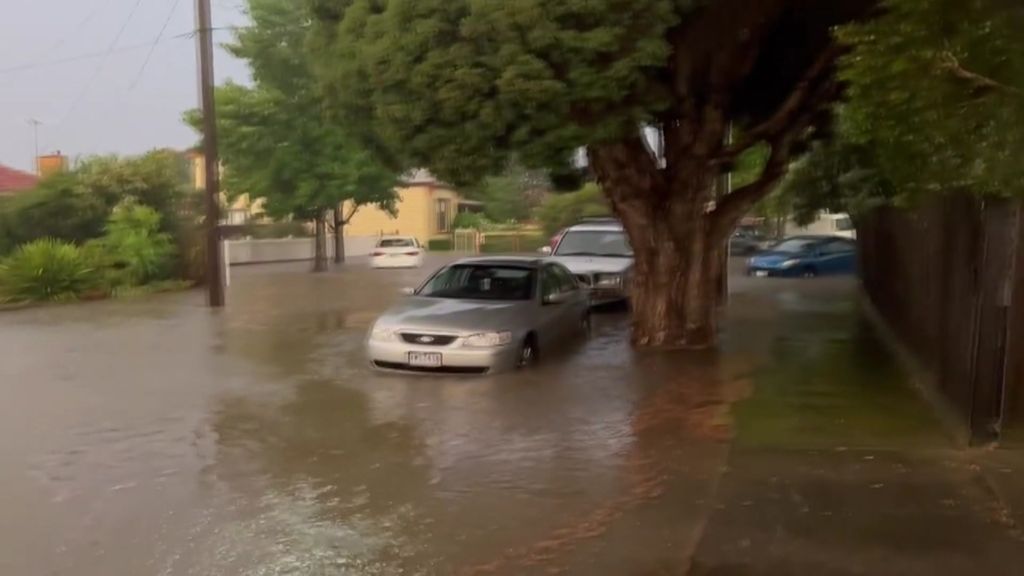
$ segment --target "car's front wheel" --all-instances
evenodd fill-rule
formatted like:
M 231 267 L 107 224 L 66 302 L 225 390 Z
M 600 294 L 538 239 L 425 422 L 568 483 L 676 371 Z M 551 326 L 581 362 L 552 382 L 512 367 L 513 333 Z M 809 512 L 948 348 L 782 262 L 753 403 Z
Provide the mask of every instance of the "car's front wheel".
M 539 351 L 537 347 L 535 338 L 532 334 L 527 336 L 522 345 L 520 351 L 517 367 L 521 369 L 529 367 L 533 365 L 538 361 Z

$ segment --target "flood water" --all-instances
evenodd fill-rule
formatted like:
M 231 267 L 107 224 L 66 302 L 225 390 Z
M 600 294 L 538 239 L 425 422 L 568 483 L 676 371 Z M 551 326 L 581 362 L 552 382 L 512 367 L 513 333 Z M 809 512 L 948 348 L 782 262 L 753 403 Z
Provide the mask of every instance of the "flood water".
M 0 574 L 138 575 L 619 574 L 679 574 L 689 568 L 738 433 L 733 404 L 750 396 L 758 375 L 788 357 L 790 372 L 834 343 L 854 340 L 852 283 L 841 280 L 775 283 L 738 278 L 720 352 L 710 353 L 637 354 L 628 347 L 628 317 L 620 310 L 597 315 L 592 338 L 560 357 L 547 357 L 537 370 L 482 378 L 382 375 L 367 368 L 362 342 L 372 319 L 427 273 L 436 260 L 420 271 L 373 271 L 357 263 L 325 276 L 306 275 L 303 265 L 234 269 L 227 309 L 211 313 L 198 292 L 95 304 L 51 307 L 0 314 Z M 748 441 L 802 434 L 801 429 L 768 421 Z M 906 437 L 915 439 L 923 425 L 912 424 Z M 750 422 L 764 415 L 754 403 Z

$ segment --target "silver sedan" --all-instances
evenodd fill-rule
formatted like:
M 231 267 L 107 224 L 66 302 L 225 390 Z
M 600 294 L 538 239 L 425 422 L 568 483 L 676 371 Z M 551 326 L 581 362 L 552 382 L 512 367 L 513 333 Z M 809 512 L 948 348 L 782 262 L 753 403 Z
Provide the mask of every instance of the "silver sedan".
M 536 362 L 542 352 L 552 351 L 589 331 L 588 297 L 569 270 L 560 264 L 539 259 L 502 257 L 460 260 L 439 270 L 403 301 L 382 315 L 373 326 L 366 344 L 371 364 L 380 369 L 419 372 L 481 374 L 522 367 Z

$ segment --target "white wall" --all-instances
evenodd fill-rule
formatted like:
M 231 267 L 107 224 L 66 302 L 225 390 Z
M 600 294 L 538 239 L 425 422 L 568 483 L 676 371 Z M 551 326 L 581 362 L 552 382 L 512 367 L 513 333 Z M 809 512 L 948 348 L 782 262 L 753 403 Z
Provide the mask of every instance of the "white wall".
M 294 238 L 292 239 L 260 239 L 228 240 L 226 244 L 228 262 L 232 265 L 310 260 L 314 259 L 314 238 Z M 345 236 L 345 249 L 346 257 L 368 256 L 378 240 L 378 236 Z M 334 248 L 334 236 L 328 236 L 328 256 L 333 258 Z

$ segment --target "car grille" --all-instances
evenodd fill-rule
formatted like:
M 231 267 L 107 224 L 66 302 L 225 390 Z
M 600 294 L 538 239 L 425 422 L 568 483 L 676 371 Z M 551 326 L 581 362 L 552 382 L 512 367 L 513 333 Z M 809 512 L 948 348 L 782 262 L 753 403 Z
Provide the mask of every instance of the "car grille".
M 406 364 L 380 361 L 374 361 L 374 365 L 378 368 L 386 370 L 421 373 L 444 374 L 485 374 L 489 371 L 489 367 L 457 367 L 445 366 L 434 368 L 413 367 Z
M 431 334 L 413 333 L 401 333 L 401 339 L 407 343 L 429 346 L 446 346 L 452 344 L 457 338 L 456 336 Z

